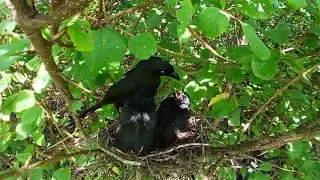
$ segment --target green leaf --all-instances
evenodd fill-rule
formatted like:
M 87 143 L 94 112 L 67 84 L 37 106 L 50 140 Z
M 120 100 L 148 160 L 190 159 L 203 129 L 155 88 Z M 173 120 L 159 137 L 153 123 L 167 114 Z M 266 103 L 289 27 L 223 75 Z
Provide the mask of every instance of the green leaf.
M 289 35 L 290 31 L 289 29 L 289 25 L 285 22 L 281 22 L 283 21 L 279 22 L 275 28 L 276 29 L 273 29 L 267 30 L 263 32 L 265 36 L 273 40 L 279 44 L 281 45 L 284 44 L 288 43 Z
M 17 134 L 16 138 L 19 140 L 23 140 L 27 138 L 31 135 L 31 133 L 22 123 L 18 123 L 20 124 L 17 124 L 15 131 L 16 131 L 16 136 Z
M 22 56 L 18 56 L 19 52 L 25 51 L 29 49 L 30 45 L 30 41 L 28 40 L 20 40 L 0 45 L 0 70 L 3 71 L 7 70 L 10 66 L 18 60 L 22 58 Z
M 145 22 L 148 27 L 155 28 L 161 24 L 161 22 L 160 11 L 157 9 L 150 9 L 152 10 L 148 11 L 147 16 L 149 17 Z
M 240 112 L 238 109 L 234 111 L 231 115 L 231 117 L 228 121 L 229 126 L 239 126 L 240 124 Z
M 266 171 L 271 171 L 272 169 L 272 164 L 268 162 L 265 162 L 261 163 L 259 167 L 260 167 L 261 170 Z
M 12 20 L 3 20 L 0 24 L 0 35 L 9 34 L 11 34 L 15 28 L 16 26 L 16 22 Z
M 129 39 L 128 43 L 128 47 L 131 52 L 136 56 L 141 59 L 148 59 L 150 56 L 155 54 L 157 50 L 157 42 L 154 38 L 152 34 L 150 32 L 147 32 L 140 34 Z
M 244 76 L 241 71 L 241 69 L 237 68 L 232 68 L 234 67 L 227 69 L 226 73 L 226 77 L 234 83 L 239 83 L 243 81 L 244 80 Z
M 36 180 L 43 179 L 43 170 L 42 168 L 38 168 L 33 170 L 29 172 L 28 173 L 28 179 L 32 180 Z
M 248 1 L 244 0 L 236 0 L 236 4 L 237 10 L 238 10 L 242 13 L 252 18 L 257 19 L 265 19 L 271 16 L 272 10 L 272 1 L 270 0 L 252 0 Z
M 192 102 L 192 106 L 201 107 L 202 107 L 201 103 L 205 100 L 207 92 L 207 90 L 206 86 L 202 86 L 195 81 L 191 81 L 186 85 L 185 90 L 188 94 L 189 95 Z
M 123 60 L 126 50 L 127 39 L 121 34 L 120 33 L 108 28 L 104 28 L 106 29 L 99 29 L 93 32 L 94 38 L 94 47 L 92 51 L 90 52 L 82 52 L 85 62 L 91 73 L 98 74 L 99 70 L 100 70 L 108 65 L 117 66 L 119 66 Z
M 68 27 L 68 33 L 70 36 L 72 41 L 75 45 L 76 49 L 83 52 L 88 52 L 92 51 L 94 44 L 93 33 L 90 27 L 91 27 L 90 23 L 86 20 L 80 19 L 78 19 L 74 24 Z
M 1 108 L 1 111 L 18 112 L 20 112 L 26 109 L 30 108 L 34 106 L 35 102 L 34 92 L 29 90 L 23 90 L 10 96 L 6 99 L 4 101 Z
M 44 113 L 43 109 L 39 106 L 37 105 L 35 106 L 34 106 L 24 111 L 21 117 L 21 123 L 25 126 L 30 125 L 35 122 L 41 122 L 44 117 Z
M 77 113 L 77 111 L 80 111 L 82 106 L 83 106 L 83 103 L 80 101 L 74 101 L 71 106 L 71 111 L 75 113 Z
M 280 56 L 280 52 L 277 50 L 272 49 L 271 51 L 271 55 L 269 59 L 264 61 L 259 59 L 256 57 L 253 58 L 251 63 L 251 67 L 253 72 L 255 76 L 263 80 L 271 80 L 276 73 L 278 68 L 278 63 Z
M 29 153 L 19 153 L 19 155 L 18 153 L 16 157 L 17 159 L 20 163 L 25 163 L 30 157 L 31 159 L 31 154 Z
M 12 75 L 10 74 L 8 74 L 4 72 L 1 74 L 0 85 L 0 93 L 1 93 L 7 88 L 10 83 L 12 78 L 11 79 Z
M 6 150 L 9 145 L 10 142 L 11 144 L 11 139 L 13 135 L 13 134 L 12 132 L 9 132 L 5 133 L 6 134 L 0 136 L 0 152 L 2 152 Z
M 258 58 L 262 60 L 266 60 L 269 59 L 270 55 L 271 54 L 269 50 L 266 46 L 260 39 L 256 34 L 253 28 L 253 27 L 248 24 L 244 23 L 241 23 L 242 28 L 245 35 L 246 36 L 250 46 L 253 52 Z
M 228 31 L 229 19 L 230 21 L 229 17 L 217 8 L 215 7 L 209 7 L 211 8 L 207 8 L 200 14 L 199 19 L 199 27 L 202 31 L 207 37 L 215 38 L 217 37 L 224 32 Z
M 177 27 L 177 33 L 179 40 L 181 44 L 187 42 L 188 42 L 191 37 L 191 34 L 186 26 L 180 25 L 178 26 Z
M 229 48 L 228 49 L 226 53 L 229 58 L 229 59 L 240 62 L 246 62 L 251 61 L 251 60 L 253 57 L 254 56 L 249 46 L 245 46 L 243 45 L 241 46 L 233 46 Z
M 298 159 L 302 157 L 307 156 L 310 151 L 311 147 L 308 141 L 296 141 L 298 142 L 290 143 L 288 145 L 288 152 L 290 159 L 295 160 L 293 159 Z
M 310 160 L 306 161 L 303 165 L 302 168 L 305 174 L 309 176 L 311 180 L 312 179 L 319 179 L 320 175 L 320 170 L 319 172 L 320 167 L 320 163 L 316 161 L 312 160 Z
M 174 7 L 175 9 L 176 4 L 177 6 L 178 0 L 165 0 L 166 4 L 168 7 L 173 9 Z
M 71 171 L 70 167 L 63 167 L 65 168 L 61 168 L 55 171 L 52 176 L 51 180 L 70 180 L 71 178 Z
M 269 174 L 264 174 L 264 173 L 260 171 L 257 171 L 253 173 L 254 174 L 250 176 L 252 176 L 252 180 L 271 180 L 271 178 Z
M 45 137 L 41 132 L 37 131 L 35 132 L 33 132 L 32 135 L 33 140 L 35 143 L 36 144 L 40 146 L 45 146 L 45 141 L 46 143 L 45 138 Z
M 287 0 L 287 4 L 292 8 L 296 10 L 299 9 L 303 8 L 307 6 L 307 2 L 304 0 Z
M 191 0 L 185 0 L 180 2 L 181 7 L 180 9 L 176 11 L 176 14 L 177 18 L 181 24 L 181 25 L 186 26 L 188 25 L 189 21 L 192 17 L 194 13 L 194 10 Z
M 219 178 L 217 179 L 231 180 L 235 180 L 237 176 L 236 173 L 236 171 L 234 169 L 230 168 L 219 167 L 217 173 Z
M 229 116 L 230 115 L 234 112 L 237 107 L 233 99 L 223 99 L 219 101 L 212 105 L 212 109 L 210 113 L 211 116 L 218 118 L 225 116 Z
M 36 93 L 41 93 L 49 86 L 51 79 L 51 78 L 45 67 L 45 66 L 42 62 L 38 70 L 37 75 L 34 79 L 32 85 L 32 86 Z

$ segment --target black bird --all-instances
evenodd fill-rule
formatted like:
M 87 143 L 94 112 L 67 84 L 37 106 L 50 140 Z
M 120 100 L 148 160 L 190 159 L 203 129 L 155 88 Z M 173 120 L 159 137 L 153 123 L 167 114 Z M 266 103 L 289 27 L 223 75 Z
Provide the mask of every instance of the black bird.
M 160 76 L 168 76 L 180 80 L 180 78 L 176 72 L 174 71 L 174 67 L 168 62 L 159 57 L 153 56 L 146 60 L 140 61 L 136 66 L 136 67 L 125 73 L 124 77 L 110 87 L 106 93 L 105 97 L 102 100 L 92 107 L 84 111 L 79 116 L 84 117 L 90 113 L 103 106 L 109 104 L 114 103 L 118 109 L 123 106 L 124 101 L 138 91 L 145 88 L 155 90 L 159 87 L 160 83 Z
M 115 141 L 114 146 L 123 151 L 127 151 L 131 150 L 140 155 L 143 155 L 149 152 L 152 144 L 155 132 L 156 120 L 157 122 L 156 106 L 154 102 L 154 98 L 156 91 L 152 89 L 142 89 L 126 100 L 122 109 L 120 116 L 119 124 L 117 130 L 115 137 Z
M 159 107 L 157 111 L 157 116 L 156 135 L 154 143 L 152 148 L 160 148 L 160 149 L 169 147 L 173 143 L 178 140 L 186 138 L 190 136 L 190 132 L 185 131 L 187 124 L 190 118 L 190 97 L 186 92 L 176 91 L 174 97 L 168 97 L 161 102 Z

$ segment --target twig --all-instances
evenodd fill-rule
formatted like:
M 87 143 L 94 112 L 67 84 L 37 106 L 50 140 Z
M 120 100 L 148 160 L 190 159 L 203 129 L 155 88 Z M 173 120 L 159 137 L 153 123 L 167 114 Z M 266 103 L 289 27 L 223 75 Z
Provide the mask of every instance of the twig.
M 134 25 L 133 24 L 133 28 L 131 32 L 132 33 L 134 33 L 141 20 L 145 15 L 147 13 L 148 7 L 145 7 L 143 10 L 143 11 L 140 15 L 138 19 Z
M 193 147 L 210 147 L 210 144 L 204 143 L 188 143 L 190 144 L 185 144 L 179 145 L 175 147 L 168 149 L 167 150 L 152 154 L 147 155 L 142 157 L 137 158 L 139 159 L 144 159 L 152 157 L 159 156 L 165 154 L 167 154 L 182 148 Z
M 98 24 L 94 25 L 95 28 L 100 27 L 107 24 L 111 21 L 122 16 L 130 14 L 140 9 L 147 8 L 145 7 L 151 6 L 156 3 L 158 2 L 162 2 L 162 0 L 150 0 L 144 3 L 140 4 L 137 6 L 132 7 L 119 12 L 113 15 L 112 15 L 107 19 L 100 21 Z
M 67 82 L 68 82 L 81 89 L 85 92 L 87 93 L 91 93 L 92 92 L 88 89 L 87 89 L 81 85 L 76 83 L 67 77 L 60 73 L 58 74 Z
M 119 156 L 108 150 L 103 147 L 100 146 L 100 149 L 104 152 L 110 156 L 123 163 L 128 165 L 137 166 L 141 166 L 144 164 L 141 162 L 135 161 L 124 159 L 124 158 Z
M 191 34 L 197 39 L 198 39 L 201 44 L 210 51 L 213 53 L 211 54 L 213 54 L 219 58 L 225 60 L 225 61 L 229 61 L 228 59 L 224 57 L 217 53 L 217 51 L 212 48 L 200 35 L 191 28 L 189 27 L 187 27 Z
M 102 153 L 102 151 L 100 150 L 84 150 L 86 151 L 82 151 L 70 154 L 66 154 L 47 159 L 43 161 L 40 161 L 23 168 L 21 168 L 18 170 L 12 170 L 8 172 L 1 174 L 0 175 L 0 179 L 4 179 L 9 177 L 12 176 L 18 176 L 23 174 L 29 171 L 37 168 L 43 166 L 50 164 L 70 158 L 75 157 L 77 157 L 81 155 L 98 154 Z
M 267 100 L 268 101 L 264 103 L 251 118 L 244 127 L 242 131 L 242 133 L 245 133 L 248 129 L 257 116 L 258 116 L 269 103 L 284 91 L 290 86 L 292 85 L 303 77 L 307 75 L 309 73 L 314 70 L 319 66 L 320 66 L 320 63 L 318 63 L 314 65 L 313 66 L 297 76 L 297 77 L 293 79 L 287 84 L 278 90 L 277 91 L 274 95 Z

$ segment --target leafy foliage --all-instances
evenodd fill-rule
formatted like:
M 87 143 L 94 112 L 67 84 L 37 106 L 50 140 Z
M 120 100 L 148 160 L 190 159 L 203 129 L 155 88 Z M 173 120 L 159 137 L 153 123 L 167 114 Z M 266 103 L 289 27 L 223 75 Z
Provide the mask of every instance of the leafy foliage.
M 196 175 L 198 179 L 205 178 L 205 170 L 209 179 L 236 179 L 240 174 L 244 176 L 251 159 L 259 159 L 259 169 L 252 173 L 249 179 L 318 179 L 320 166 L 319 158 L 319 138 L 315 140 L 311 132 L 304 131 L 304 127 L 319 126 L 320 110 L 320 60 L 319 56 L 320 16 L 320 1 L 292 0 L 281 1 L 271 0 L 202 1 L 198 0 L 132 1 L 94 1 L 84 11 L 65 19 L 57 25 L 49 25 L 37 30 L 35 34 L 25 34 L 21 22 L 12 20 L 9 8 L 4 1 L 0 0 L 0 163 L 1 175 L 14 169 L 22 169 L 16 178 L 42 179 L 107 179 L 137 177 L 136 169 L 127 167 L 112 159 L 104 159 L 93 153 L 79 153 L 74 157 L 63 158 L 57 163 L 40 164 L 26 172 L 22 171 L 31 164 L 62 154 L 67 154 L 84 150 L 94 151 L 97 147 L 96 139 L 88 139 L 85 144 L 79 143 L 72 115 L 77 113 L 84 106 L 90 106 L 102 96 L 108 87 L 141 60 L 156 54 L 171 62 L 182 79 L 178 82 L 164 77 L 157 95 L 157 103 L 172 93 L 174 89 L 185 90 L 191 97 L 193 114 L 201 119 L 196 142 L 207 143 L 217 152 L 223 152 L 223 158 L 214 153 L 190 149 L 179 152 L 179 160 L 155 168 L 159 173 L 144 173 L 144 178 L 154 176 L 161 180 L 169 174 L 175 180 Z M 119 115 L 111 104 L 102 108 L 94 116 L 82 120 L 86 137 L 95 137 L 100 128 L 111 127 L 109 119 L 115 120 Z M 27 6 L 33 4 L 37 13 L 30 17 L 36 21 L 38 16 L 46 15 L 59 10 L 47 1 L 26 1 Z M 50 47 L 49 57 L 57 64 L 58 70 L 45 60 L 37 56 L 42 49 L 36 49 L 31 37 L 40 35 L 37 40 L 43 43 L 49 41 Z M 273 142 L 266 145 L 265 137 L 283 137 L 293 131 L 301 131 L 301 137 L 292 136 L 279 142 Z M 68 93 L 64 92 L 61 83 L 54 81 L 54 77 L 62 77 L 73 102 L 66 101 Z M 233 148 L 251 141 L 258 141 L 261 149 L 256 150 L 251 147 Z M 224 149 L 229 147 L 237 152 L 238 158 L 227 154 Z M 243 168 L 233 169 L 230 159 Z M 195 163 L 189 162 L 191 155 Z M 165 170 L 160 169 L 165 167 L 171 167 Z M 250 128 L 244 131 L 246 125 Z

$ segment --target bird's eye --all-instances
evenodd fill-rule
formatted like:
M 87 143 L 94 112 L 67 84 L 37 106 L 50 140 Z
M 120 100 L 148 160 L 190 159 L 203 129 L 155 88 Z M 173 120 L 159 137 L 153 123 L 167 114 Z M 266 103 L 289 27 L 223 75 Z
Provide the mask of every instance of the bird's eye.
M 160 72 L 162 76 L 163 75 L 165 74 L 165 71 L 162 71 Z

